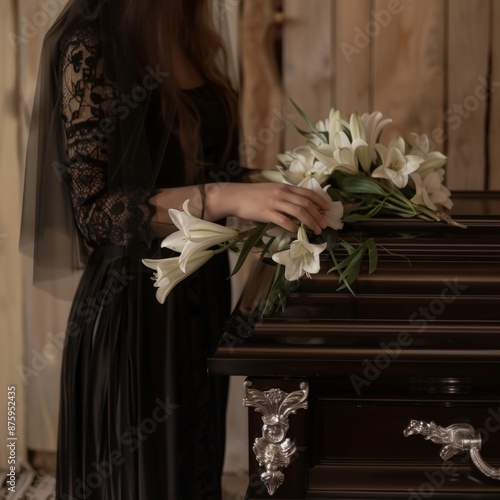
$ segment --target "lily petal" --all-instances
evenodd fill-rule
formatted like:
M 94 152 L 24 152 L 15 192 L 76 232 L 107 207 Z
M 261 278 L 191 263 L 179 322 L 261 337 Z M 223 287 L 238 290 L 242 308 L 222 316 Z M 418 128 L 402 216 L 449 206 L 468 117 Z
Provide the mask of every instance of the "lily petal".
M 289 250 L 284 250 L 273 255 L 272 259 L 276 262 L 285 266 L 285 278 L 290 281 L 294 281 L 299 279 L 305 274 L 316 273 L 320 270 L 319 255 L 326 249 L 327 243 L 321 244 L 312 244 L 308 241 L 305 229 L 301 226 L 298 231 L 296 240 L 291 243 Z
M 328 194 L 327 190 L 330 186 L 323 187 L 314 179 L 306 179 L 298 186 L 304 187 L 313 191 L 329 202 L 330 206 L 329 210 L 323 214 L 329 226 L 333 229 L 338 230 L 343 228 L 343 224 L 341 220 L 344 214 L 344 209 L 343 204 L 339 201 L 333 201 Z
M 181 252 L 179 263 L 182 271 L 185 272 L 189 261 L 193 256 L 212 247 L 229 241 L 238 237 L 238 231 L 219 224 L 203 220 L 192 215 L 189 211 L 189 200 L 186 200 L 183 205 L 183 211 L 172 209 L 169 210 L 169 215 L 176 226 L 180 231 L 173 233 L 163 240 L 162 247 L 167 247 L 175 251 Z
M 189 265 L 183 273 L 179 266 L 179 257 L 157 260 L 145 259 L 142 261 L 147 267 L 156 271 L 154 275 L 155 282 L 154 286 L 158 289 L 156 293 L 157 300 L 163 305 L 168 295 L 177 284 L 204 265 L 214 255 L 214 251 L 204 251 L 196 254 L 190 261 Z
M 161 248 L 168 248 L 179 253 L 181 253 L 185 247 L 188 241 L 183 232 L 182 231 L 178 231 L 171 234 L 164 239 L 161 244 Z
M 401 189 L 407 185 L 409 179 L 409 175 L 418 169 L 420 165 L 424 160 L 420 157 L 413 155 L 404 156 L 404 142 L 402 138 L 396 138 L 391 142 L 387 153 L 383 148 L 379 148 L 384 155 L 383 160 L 383 164 L 372 173 L 372 177 L 377 178 L 384 178 L 389 180 L 396 186 Z

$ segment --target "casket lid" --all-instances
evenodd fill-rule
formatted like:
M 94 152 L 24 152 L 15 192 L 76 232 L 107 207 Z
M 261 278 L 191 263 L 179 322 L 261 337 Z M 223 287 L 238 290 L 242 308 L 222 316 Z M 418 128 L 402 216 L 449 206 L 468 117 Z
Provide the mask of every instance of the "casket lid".
M 321 272 L 310 279 L 304 278 L 290 296 L 285 311 L 277 310 L 264 318 L 261 314 L 274 276 L 275 266 L 261 262 L 256 265 L 237 305 L 226 325 L 222 342 L 208 363 L 212 372 L 236 375 L 306 374 L 316 365 L 318 373 L 329 363 L 362 360 L 375 355 L 383 346 L 408 341 L 398 356 L 399 361 L 419 360 L 423 362 L 444 361 L 457 362 L 494 360 L 500 362 L 500 193 L 492 192 L 476 193 L 460 192 L 453 195 L 455 204 L 451 214 L 455 220 L 467 225 L 467 229 L 416 220 L 380 219 L 351 225 L 344 230 L 354 240 L 374 236 L 379 247 L 379 264 L 375 273 L 368 275 L 366 264 L 353 288 L 355 296 L 347 291 L 337 291 L 338 281 L 334 273 L 328 273 L 331 263 L 323 259 Z

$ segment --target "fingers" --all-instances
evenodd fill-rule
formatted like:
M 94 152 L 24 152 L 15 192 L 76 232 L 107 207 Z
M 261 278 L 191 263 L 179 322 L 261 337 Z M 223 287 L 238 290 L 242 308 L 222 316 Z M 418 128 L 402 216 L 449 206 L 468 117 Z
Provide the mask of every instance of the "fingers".
M 327 225 L 326 221 L 316 206 L 309 201 L 301 198 L 290 201 L 281 201 L 276 204 L 276 210 L 281 213 L 289 217 L 293 217 L 312 230 L 318 235 Z
M 304 198 L 308 199 L 312 202 L 319 208 L 324 211 L 330 210 L 330 203 L 328 200 L 312 190 L 296 186 L 289 186 L 291 192 L 295 193 Z
M 292 221 L 289 217 L 280 212 L 275 211 L 270 213 L 268 222 L 270 222 L 279 226 L 290 232 L 295 233 L 297 232 L 299 228 L 297 224 Z
M 323 229 L 327 227 L 327 222 L 320 210 L 326 211 L 329 207 L 329 202 L 313 191 L 303 188 L 298 188 L 294 186 L 285 186 L 282 190 L 281 196 L 277 196 L 275 208 L 280 213 L 293 217 L 312 230 L 319 235 Z M 286 229 L 291 226 L 287 223 Z M 296 230 L 296 224 L 294 224 Z
M 298 232 L 298 223 L 305 225 L 317 234 L 327 227 L 327 221 L 322 214 L 331 208 L 328 200 L 312 190 L 287 184 L 273 183 L 240 184 L 236 183 L 232 185 L 232 190 L 226 190 L 224 201 L 218 204 L 224 208 L 223 213 L 237 216 L 243 219 L 259 222 L 271 222 L 291 232 Z

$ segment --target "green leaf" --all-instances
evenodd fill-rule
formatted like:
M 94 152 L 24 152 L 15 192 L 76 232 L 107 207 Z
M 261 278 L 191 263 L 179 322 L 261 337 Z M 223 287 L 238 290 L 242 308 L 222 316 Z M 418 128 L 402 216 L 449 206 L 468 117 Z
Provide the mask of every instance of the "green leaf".
M 263 311 L 263 316 L 269 315 L 278 309 L 285 310 L 287 300 L 292 290 L 296 285 L 297 281 L 291 282 L 285 278 L 285 266 L 278 264 L 276 270 L 274 280 L 268 295 Z
M 299 134 L 306 138 L 309 138 L 307 137 L 311 136 L 311 131 L 306 131 L 302 129 L 297 126 L 295 126 L 295 128 Z
M 352 262 L 348 268 L 340 275 L 340 280 L 341 285 L 336 289 L 340 291 L 347 288 L 352 291 L 350 285 L 355 282 L 359 274 L 362 262 L 362 254 L 356 253 L 356 258 Z
M 302 129 L 297 126 L 295 126 L 295 128 L 299 134 L 303 136 L 304 138 L 309 140 L 311 137 L 311 135 L 314 135 L 327 144 L 329 139 L 328 137 L 328 133 L 326 132 L 312 131 L 306 131 Z
M 354 297 L 356 295 L 350 286 L 349 283 L 345 282 L 341 285 L 341 286 L 337 288 L 337 292 L 345 288 L 347 288 Z M 342 267 L 344 261 L 340 262 L 340 263 L 336 261 L 335 255 L 331 251 L 331 256 L 333 261 L 335 265 L 335 267 Z M 328 271 L 328 272 L 332 272 L 333 268 Z M 339 277 L 339 282 L 340 284 L 341 280 Z
M 358 214 L 354 213 L 349 215 L 342 218 L 342 221 L 347 223 L 351 223 L 370 220 L 372 217 L 368 215 Z
M 357 247 L 356 247 L 345 241 L 341 241 L 340 244 L 348 253 L 348 257 L 339 262 L 335 258 L 332 252 L 331 254 L 334 265 L 328 272 L 338 271 L 339 277 L 339 281 L 340 287 L 336 290 L 342 290 L 346 288 L 354 295 L 354 293 L 350 285 L 354 283 L 358 277 L 360 272 L 363 258 L 366 252 L 368 253 L 369 265 L 369 274 L 374 273 L 377 267 L 378 257 L 375 239 L 371 238 Z
M 380 202 L 376 205 L 366 214 L 369 218 L 373 218 L 374 217 L 383 209 L 384 205 L 384 200 L 380 200 L 382 201 Z
M 371 239 L 367 241 L 368 254 L 369 262 L 369 274 L 373 274 L 376 271 L 378 263 L 378 253 L 376 244 L 374 239 L 372 237 Z
M 335 265 L 328 272 L 335 271 L 339 271 L 348 267 L 351 263 L 356 257 L 355 253 L 356 249 L 351 245 L 341 240 L 340 245 L 345 248 L 348 253 L 348 257 L 339 262 L 334 260 Z
M 373 194 L 385 196 L 390 195 L 378 182 L 371 178 L 364 175 L 338 175 L 334 177 L 339 187 L 339 188 L 349 193 L 362 194 L 364 193 L 369 194 Z
M 254 229 L 250 230 L 242 249 L 241 250 L 238 259 L 231 276 L 235 275 L 241 268 L 249 254 L 252 250 L 259 242 L 269 229 L 270 225 L 268 224 L 258 224 Z
M 322 235 L 327 244 L 327 248 L 326 248 L 328 252 L 331 252 L 336 245 L 338 240 L 338 233 L 337 231 L 330 228 L 326 228 L 322 233 Z
M 276 239 L 275 235 L 271 237 L 269 237 L 269 241 L 265 244 L 261 252 L 261 260 L 267 253 L 272 244 Z
M 304 120 L 309 127 L 311 131 L 314 131 L 315 133 L 319 133 L 319 132 L 307 114 L 290 98 L 290 100 L 292 104 L 300 115 Z
M 347 242 L 343 240 L 340 243 L 341 246 L 350 254 L 352 254 L 357 249 Z

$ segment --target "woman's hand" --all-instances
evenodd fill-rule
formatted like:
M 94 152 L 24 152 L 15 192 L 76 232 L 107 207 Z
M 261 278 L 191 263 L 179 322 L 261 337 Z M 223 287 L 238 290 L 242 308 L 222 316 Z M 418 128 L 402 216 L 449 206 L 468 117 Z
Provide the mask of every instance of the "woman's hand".
M 322 213 L 330 208 L 328 202 L 316 193 L 305 188 L 279 183 L 236 183 L 222 184 L 206 184 L 205 217 L 210 220 L 218 220 L 231 215 L 247 220 L 266 223 L 271 222 L 289 231 L 294 232 L 298 231 L 297 220 L 318 234 L 327 227 L 327 223 Z

